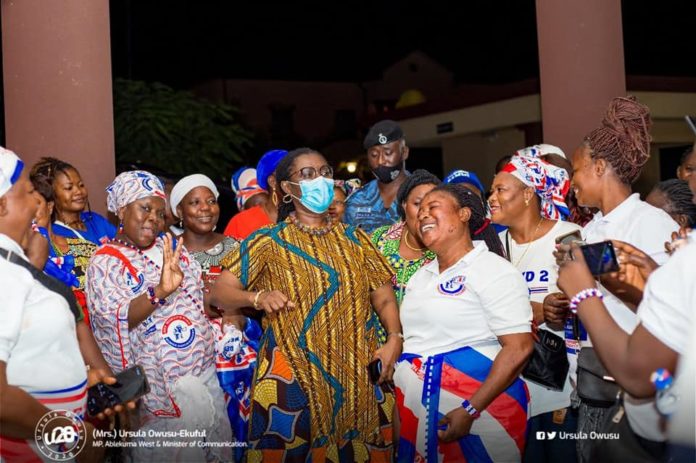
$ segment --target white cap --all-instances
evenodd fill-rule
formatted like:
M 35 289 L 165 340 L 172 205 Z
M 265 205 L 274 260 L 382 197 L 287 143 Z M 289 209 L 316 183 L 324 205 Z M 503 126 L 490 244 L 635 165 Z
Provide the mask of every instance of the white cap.
M 195 188 L 200 186 L 207 187 L 215 195 L 216 199 L 219 197 L 219 191 L 211 179 L 203 174 L 193 174 L 179 180 L 172 189 L 170 196 L 170 206 L 172 213 L 175 217 L 179 218 L 176 209 L 179 204 L 188 193 Z
M 2 147 L 0 147 L 0 197 L 7 193 L 19 178 L 23 170 L 24 164 L 18 156 L 13 152 Z

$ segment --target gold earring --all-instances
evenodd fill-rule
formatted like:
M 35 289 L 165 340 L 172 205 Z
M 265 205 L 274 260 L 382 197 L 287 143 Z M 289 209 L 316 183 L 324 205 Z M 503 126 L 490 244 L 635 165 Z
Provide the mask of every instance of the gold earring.
M 525 206 L 528 207 L 529 205 L 529 199 L 525 199 Z
M 278 199 L 277 194 L 275 190 L 272 191 L 271 200 L 273 205 L 276 206 L 278 205 Z

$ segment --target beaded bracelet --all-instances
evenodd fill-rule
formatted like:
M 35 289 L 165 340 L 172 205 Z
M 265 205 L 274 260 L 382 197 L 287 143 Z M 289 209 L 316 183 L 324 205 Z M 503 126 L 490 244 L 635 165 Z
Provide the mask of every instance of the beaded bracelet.
M 470 400 L 465 399 L 462 403 L 461 405 L 469 415 L 471 415 L 473 419 L 476 419 L 480 417 L 480 412 L 468 401 Z
M 164 305 L 167 301 L 164 299 L 158 298 L 155 294 L 155 289 L 151 286 L 147 288 L 147 290 L 148 296 L 151 304 L 154 306 L 160 305 Z
M 577 313 L 577 310 L 580 303 L 585 300 L 592 297 L 596 297 L 603 301 L 604 295 L 596 288 L 587 288 L 579 292 L 570 300 L 569 307 L 570 311 L 575 314 Z

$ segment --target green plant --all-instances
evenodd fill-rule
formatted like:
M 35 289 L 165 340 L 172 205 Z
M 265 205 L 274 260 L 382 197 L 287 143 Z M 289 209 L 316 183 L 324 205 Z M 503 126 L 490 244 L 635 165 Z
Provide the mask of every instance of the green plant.
M 251 146 L 251 134 L 238 123 L 239 110 L 229 105 L 197 99 L 189 92 L 175 90 L 163 84 L 117 79 L 114 82 L 114 114 L 116 158 L 118 163 L 140 162 L 150 164 L 168 173 L 183 175 L 194 173 L 203 173 L 214 179 L 226 178 L 242 160 L 243 153 Z

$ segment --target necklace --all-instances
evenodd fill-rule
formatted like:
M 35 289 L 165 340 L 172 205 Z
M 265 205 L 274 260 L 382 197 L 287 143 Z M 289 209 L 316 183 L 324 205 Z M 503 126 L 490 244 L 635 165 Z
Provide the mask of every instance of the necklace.
M 416 252 L 423 252 L 424 249 L 426 249 L 425 247 L 419 248 L 414 247 L 409 244 L 408 239 L 409 233 L 407 227 L 404 227 L 404 242 L 407 247 L 412 250 Z
M 153 261 L 139 248 L 118 238 L 114 238 L 109 241 L 109 243 L 116 243 L 122 246 L 130 249 L 134 251 L 142 257 L 146 264 L 151 266 L 155 268 L 161 276 L 161 269 L 159 265 Z M 179 289 L 188 299 L 190 299 L 199 310 L 203 311 L 203 306 L 201 301 L 190 293 L 183 285 L 184 281 L 182 278 L 182 283 L 180 284 Z M 167 301 L 168 297 L 164 299 Z
M 224 239 L 210 249 L 202 251 L 190 252 L 190 253 L 201 265 L 204 273 L 212 267 L 220 266 L 220 263 L 227 254 L 238 247 L 239 247 L 239 243 L 230 237 L 225 237 Z
M 517 261 L 516 263 L 513 263 L 513 266 L 518 267 L 518 266 L 523 260 L 533 243 L 537 233 L 544 218 L 542 216 L 535 229 L 530 240 L 525 249 L 522 255 Z M 507 238 L 509 241 L 509 231 L 507 234 Z M 510 259 L 512 262 L 512 256 L 510 253 Z
M 295 214 L 291 213 L 288 217 L 294 226 L 298 228 L 300 231 L 316 236 L 322 236 L 327 234 L 334 228 L 335 222 L 327 218 L 326 220 L 328 224 L 322 227 L 313 227 L 302 223 L 297 219 Z

